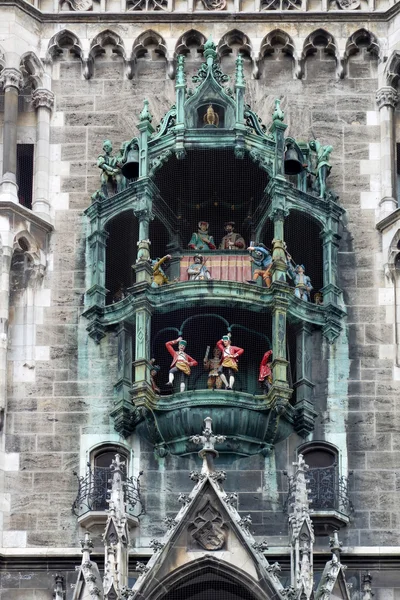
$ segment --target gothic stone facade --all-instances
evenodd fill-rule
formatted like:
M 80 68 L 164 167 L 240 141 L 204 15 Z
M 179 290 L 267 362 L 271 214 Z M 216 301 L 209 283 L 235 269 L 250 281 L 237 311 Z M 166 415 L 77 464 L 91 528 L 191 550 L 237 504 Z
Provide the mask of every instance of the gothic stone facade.
M 92 450 L 103 443 L 118 444 L 129 454 L 131 475 L 143 470 L 142 491 L 146 513 L 140 519 L 131 556 L 145 561 L 152 554 L 148 543 L 165 532 L 164 518 L 178 512 L 177 495 L 193 489 L 187 473 L 198 465 L 196 457 L 156 456 L 148 443 L 133 434 L 126 440 L 116 433 L 111 416 L 117 368 L 117 340 L 111 331 L 97 344 L 88 335 L 82 313 L 87 281 L 85 253 L 87 226 L 83 212 L 100 181 L 96 164 L 104 139 L 111 138 L 115 148 L 134 135 L 143 100 L 147 97 L 156 124 L 174 102 L 174 75 L 177 54 L 185 52 L 188 77 L 197 70 L 203 58 L 197 50 L 210 34 L 217 45 L 223 71 L 233 76 L 235 55 L 243 52 L 248 102 L 267 124 L 276 98 L 280 98 L 290 136 L 306 140 L 316 138 L 333 145 L 331 182 L 347 215 L 339 250 L 339 280 L 348 314 L 343 337 L 349 352 L 334 351 L 321 339 L 320 361 L 313 361 L 314 400 L 317 413 L 314 432 L 306 439 L 330 442 L 339 449 L 341 473 L 349 476 L 349 493 L 354 510 L 350 523 L 339 532 L 343 545 L 342 562 L 348 564 L 347 580 L 354 583 L 355 596 L 364 571 L 371 571 L 376 600 L 400 599 L 400 417 L 398 399 L 400 389 L 398 281 L 396 259 L 399 241 L 395 154 L 398 126 L 396 87 L 400 73 L 398 4 L 364 3 L 354 10 L 316 3 L 282 11 L 280 6 L 229 3 L 224 10 L 208 10 L 206 6 L 135 7 L 93 2 L 92 11 L 74 11 L 75 2 L 60 3 L 7 0 L 0 6 L 0 41 L 5 107 L 10 90 L 19 95 L 16 129 L 1 120 L 3 131 L 3 181 L 0 192 L 1 256 L 1 405 L 4 409 L 1 451 L 1 600 L 44 600 L 51 597 L 55 572 L 65 576 L 67 599 L 71 597 L 82 531 L 70 509 L 78 490 L 74 470 L 83 475 Z M 218 464 L 228 472 L 224 490 L 238 493 L 238 512 L 251 514 L 253 535 L 268 538 L 270 554 L 288 568 L 287 517 L 281 509 L 287 487 L 285 475 L 304 439 L 293 433 L 267 456 L 258 455 Z M 14 143 L 35 145 L 33 210 L 18 205 L 9 157 Z M 321 568 L 327 556 L 326 538 L 317 538 L 315 564 Z

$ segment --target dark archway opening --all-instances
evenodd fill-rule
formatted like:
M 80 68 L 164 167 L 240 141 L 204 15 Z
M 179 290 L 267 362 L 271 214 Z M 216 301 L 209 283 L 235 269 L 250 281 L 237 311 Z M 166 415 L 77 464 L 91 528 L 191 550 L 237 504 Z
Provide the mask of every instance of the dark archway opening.
M 292 258 L 295 265 L 300 264 L 304 265 L 306 274 L 310 277 L 313 288 L 311 295 L 311 300 L 314 300 L 314 294 L 322 289 L 324 284 L 323 279 L 323 256 L 322 241 L 320 236 L 321 232 L 321 225 L 314 219 L 305 213 L 292 209 L 289 215 L 285 220 L 284 227 L 284 238 L 287 245 L 287 249 Z M 274 226 L 272 221 L 268 220 L 264 228 L 261 241 L 269 248 L 271 248 L 274 235 Z M 288 284 L 292 284 L 291 279 L 288 277 Z
M 159 600 L 257 600 L 257 597 L 242 584 L 226 575 L 215 573 L 211 573 L 209 569 L 205 570 L 189 578 L 186 578 L 184 582 L 180 583 L 161 598 Z
M 134 212 L 124 212 L 113 219 L 108 223 L 106 228 L 108 235 L 106 246 L 106 255 L 105 286 L 107 290 L 106 305 L 120 301 L 126 294 L 126 290 L 133 284 L 133 273 L 132 266 L 135 261 L 137 249 L 138 233 L 138 222 L 133 213 Z
M 271 348 L 272 326 L 271 313 L 258 314 L 237 308 L 233 311 L 229 309 L 206 307 L 195 309 L 180 309 L 166 314 L 154 316 L 152 320 L 152 355 L 161 369 L 156 381 L 163 394 L 169 395 L 172 391 L 165 385 L 168 380 L 168 374 L 172 358 L 165 347 L 165 342 L 178 338 L 178 330 L 187 319 L 182 334 L 187 343 L 187 353 L 198 362 L 198 366 L 193 368 L 189 379 L 188 388 L 192 390 L 198 390 L 207 389 L 208 370 L 204 368 L 204 359 L 209 346 L 209 358 L 212 358 L 216 344 L 227 332 L 227 327 L 223 319 L 227 320 L 232 328 L 232 345 L 245 349 L 239 360 L 239 369 L 235 377 L 235 390 L 258 395 L 263 393 L 258 380 L 260 363 L 265 352 Z M 179 392 L 177 384 L 173 391 Z
M 169 207 L 175 217 L 183 249 L 187 248 L 192 233 L 197 231 L 199 221 L 206 220 L 210 225 L 209 232 L 214 238 L 217 248 L 224 234 L 224 222 L 235 221 L 236 231 L 242 234 L 248 244 L 250 240 L 253 214 L 262 199 L 268 180 L 268 174 L 257 166 L 247 155 L 242 159 L 236 159 L 232 148 L 221 149 L 198 149 L 188 151 L 186 156 L 182 161 L 173 156 L 155 175 L 155 182 L 160 191 L 162 198 Z

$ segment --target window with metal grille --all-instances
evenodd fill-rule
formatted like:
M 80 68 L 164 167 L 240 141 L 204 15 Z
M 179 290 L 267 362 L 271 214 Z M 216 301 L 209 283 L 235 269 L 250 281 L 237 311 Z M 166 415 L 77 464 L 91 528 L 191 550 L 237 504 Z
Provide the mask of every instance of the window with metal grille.
M 114 459 L 117 452 L 120 454 L 122 459 L 127 463 L 127 458 L 126 454 L 122 452 L 120 447 L 116 447 L 112 448 L 108 447 L 100 451 L 93 456 L 93 503 L 92 510 L 102 511 L 108 509 L 108 503 L 107 501 L 110 488 L 109 480 L 112 478 L 111 464 Z M 126 477 L 126 471 L 125 469 L 124 478 Z
M 18 193 L 19 203 L 27 208 L 32 209 L 33 189 L 34 157 L 34 144 L 17 144 L 17 159 L 16 180 L 18 188 Z
M 339 488 L 340 482 L 338 464 L 338 453 L 335 448 L 327 444 L 315 442 L 300 448 L 299 453 L 303 454 L 305 462 L 310 467 L 307 474 L 308 486 L 311 492 L 310 497 L 313 509 L 334 509 L 338 508 L 339 502 Z

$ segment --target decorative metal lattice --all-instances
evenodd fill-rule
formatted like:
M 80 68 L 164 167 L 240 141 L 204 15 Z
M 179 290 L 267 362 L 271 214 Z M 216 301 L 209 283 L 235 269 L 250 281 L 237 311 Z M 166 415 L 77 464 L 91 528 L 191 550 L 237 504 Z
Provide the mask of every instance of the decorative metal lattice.
M 78 493 L 72 507 L 72 512 L 77 516 L 81 516 L 90 511 L 104 511 L 108 509 L 108 503 L 112 473 L 111 468 L 107 467 L 96 467 L 92 469 L 90 463 L 87 464 L 88 470 L 85 476 L 79 476 L 75 471 L 74 474 L 78 480 Z M 123 483 L 124 495 L 128 513 L 134 517 L 138 517 L 145 513 L 142 503 L 140 492 L 140 479 L 142 472 L 136 477 L 124 477 Z
M 331 466 L 327 467 L 310 468 L 307 472 L 307 487 L 309 490 L 310 507 L 313 511 L 324 510 L 336 510 L 344 514 L 349 515 L 353 510 L 352 504 L 348 496 L 348 477 L 338 475 L 338 466 L 336 463 Z M 285 503 L 284 509 L 287 510 L 292 492 L 292 478 L 289 478 L 289 482 L 288 499 Z
M 127 5 L 128 11 L 164 11 L 168 10 L 168 0 L 130 0 Z
M 262 0 L 261 5 L 261 10 L 265 11 L 274 10 L 280 11 L 285 10 L 302 10 L 302 0 Z

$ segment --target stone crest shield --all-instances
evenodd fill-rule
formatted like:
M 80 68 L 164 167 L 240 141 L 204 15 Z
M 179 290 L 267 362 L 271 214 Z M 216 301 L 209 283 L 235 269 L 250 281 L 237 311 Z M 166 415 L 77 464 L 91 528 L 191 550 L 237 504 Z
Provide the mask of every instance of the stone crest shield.
M 194 540 L 204 549 L 213 551 L 222 549 L 225 544 L 226 538 L 226 526 L 221 515 L 211 504 L 209 500 L 208 500 L 201 510 L 198 511 L 194 520 L 189 529 Z

